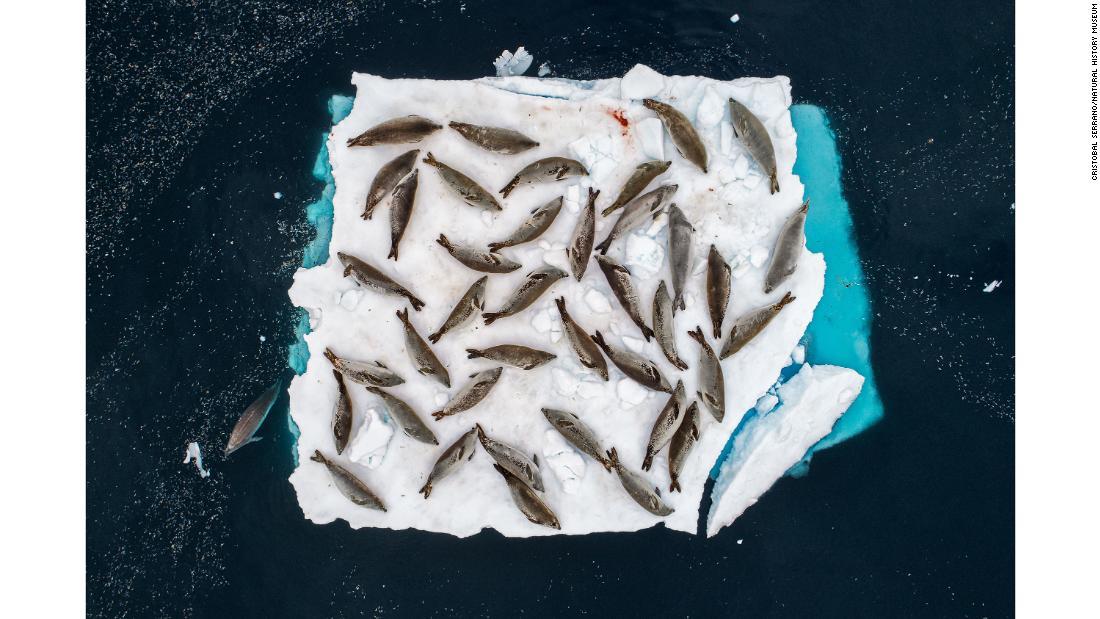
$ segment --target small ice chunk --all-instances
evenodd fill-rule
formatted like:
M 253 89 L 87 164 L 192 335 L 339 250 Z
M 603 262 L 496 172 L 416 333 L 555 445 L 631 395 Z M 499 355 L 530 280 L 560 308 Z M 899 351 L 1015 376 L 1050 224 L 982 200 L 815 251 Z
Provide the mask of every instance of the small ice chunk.
M 353 461 L 372 469 L 379 468 L 385 456 L 394 433 L 393 428 L 384 420 L 377 408 L 369 408 L 363 415 L 363 421 L 358 431 L 353 437 L 348 450 L 348 457 Z
M 557 327 L 551 329 L 549 336 L 551 343 L 556 343 L 560 341 L 563 335 L 562 330 Z
M 540 78 L 550 74 L 551 70 L 550 66 L 548 62 L 544 62 L 539 66 L 537 74 Z
M 566 188 L 564 200 L 565 207 L 572 213 L 577 213 L 580 209 L 581 193 L 579 184 L 571 184 Z
M 668 219 L 667 217 L 657 217 L 643 233 L 650 237 L 655 237 L 666 227 Z
M 720 148 L 723 155 L 729 156 L 732 149 L 733 141 L 733 129 L 731 123 L 722 123 L 720 127 Z
M 757 413 L 762 415 L 766 414 L 775 408 L 779 401 L 777 396 L 771 393 L 767 393 L 756 401 L 755 409 Z
M 737 24 L 740 20 L 739 14 L 733 14 L 730 18 L 731 23 Z M 737 543 L 740 544 L 742 540 L 738 540 Z
M 655 160 L 662 160 L 664 157 L 664 130 L 660 120 L 654 117 L 645 119 L 635 123 L 635 134 L 638 138 L 641 144 L 644 155 L 650 159 Z
M 276 191 L 273 195 L 274 199 L 279 200 L 283 198 L 283 194 L 280 192 Z
M 751 190 L 757 187 L 762 179 L 761 175 L 755 171 L 753 171 L 746 176 L 744 182 L 745 187 Z
M 544 309 L 535 313 L 531 321 L 531 323 L 537 332 L 542 333 L 548 333 L 554 326 L 555 321 L 549 310 Z
M 735 177 L 739 179 L 747 176 L 749 168 L 749 161 L 747 157 L 741 154 L 733 164 L 732 171 Z
M 264 335 L 260 335 L 259 337 L 259 341 L 262 343 L 266 341 L 266 337 Z
M 567 494 L 575 494 L 578 490 L 585 473 L 586 464 L 581 454 L 574 450 L 556 430 L 551 429 L 546 431 L 544 435 L 544 444 L 542 451 L 544 462 L 561 484 L 563 491 Z
M 204 467 L 203 463 L 203 459 L 200 446 L 197 442 L 190 442 L 186 447 L 185 456 L 183 461 L 184 465 L 193 461 L 196 468 L 201 478 L 207 478 L 210 474 L 209 470 Z
M 586 134 L 570 143 L 568 147 L 574 158 L 583 163 L 589 172 L 589 177 L 597 183 L 601 181 L 617 167 L 618 159 L 615 147 L 615 142 L 611 136 L 605 133 Z
M 348 311 L 353 311 L 357 306 L 361 297 L 361 291 L 353 289 L 345 292 L 341 295 L 340 302 L 341 307 Z
M 553 249 L 543 253 L 543 261 L 547 264 L 558 268 L 568 273 L 571 267 L 567 254 L 564 249 Z
M 480 216 L 483 223 L 486 227 L 490 227 L 493 225 L 494 221 L 493 215 L 487 210 L 482 210 Z
M 558 368 L 552 368 L 552 376 L 554 385 L 559 394 L 566 396 L 570 396 L 577 392 L 580 382 L 574 374 L 565 370 Z
M 322 310 L 318 308 L 307 307 L 306 309 L 308 316 L 310 329 L 315 331 L 321 323 L 322 317 Z
M 758 245 L 751 247 L 750 251 L 749 260 L 753 267 L 758 268 L 766 262 L 770 252 L 767 248 Z
M 738 254 L 731 262 L 731 274 L 734 279 L 738 279 L 745 275 L 750 269 L 752 265 L 746 258 Z
M 580 382 L 576 394 L 585 399 L 589 399 L 600 396 L 604 393 L 604 381 L 597 381 L 585 380 Z
M 585 294 L 583 299 L 589 309 L 594 313 L 603 314 L 610 312 L 612 309 L 607 297 L 594 288 L 590 288 Z
M 984 286 L 983 292 L 987 293 L 991 293 L 1003 283 L 1001 280 L 994 280 Z
M 722 119 L 725 113 L 726 100 L 721 97 L 714 89 L 709 86 L 705 88 L 704 93 L 696 110 L 696 124 L 703 127 L 710 127 L 718 124 Z
M 642 99 L 652 97 L 660 93 L 665 87 L 665 77 L 648 66 L 641 64 L 637 64 L 625 74 L 620 83 L 620 91 L 623 98 L 630 99 Z
M 653 238 L 644 234 L 633 233 L 627 238 L 625 254 L 625 264 L 633 270 L 633 275 L 638 278 L 647 279 L 661 269 L 665 255 L 664 247 Z
M 498 77 L 514 76 L 521 75 L 528 70 L 533 61 L 533 57 L 525 50 L 523 46 L 519 46 L 514 54 L 507 50 L 503 50 L 501 54 L 493 63 Z
M 645 345 L 645 341 L 641 339 L 627 336 L 622 337 L 622 339 L 624 346 L 635 353 L 641 353 Z
M 805 363 L 805 347 L 800 344 L 794 348 L 791 357 L 794 363 L 801 364 Z
M 717 170 L 718 179 L 723 185 L 735 182 L 738 178 L 732 167 L 722 167 Z
M 617 384 L 616 390 L 620 401 L 620 407 L 625 409 L 632 408 L 640 404 L 646 400 L 648 396 L 648 390 L 633 380 L 628 378 L 623 378 Z

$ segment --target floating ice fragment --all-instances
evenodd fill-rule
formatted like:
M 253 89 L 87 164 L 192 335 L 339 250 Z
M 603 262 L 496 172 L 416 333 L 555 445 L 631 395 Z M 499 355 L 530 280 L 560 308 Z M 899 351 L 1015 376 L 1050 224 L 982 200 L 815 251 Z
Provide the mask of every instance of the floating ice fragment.
M 208 469 L 204 468 L 202 455 L 200 445 L 196 442 L 192 442 L 187 445 L 183 462 L 185 464 L 193 462 L 201 478 L 205 478 L 209 477 L 210 473 Z
M 737 24 L 740 20 L 739 14 L 733 14 L 730 18 L 731 23 Z M 738 540 L 737 544 L 741 544 L 741 540 Z
M 766 262 L 769 254 L 769 250 L 762 246 L 756 245 L 751 248 L 750 251 L 749 259 L 752 266 L 758 268 Z
M 632 99 L 642 99 L 655 96 L 663 90 L 665 85 L 665 77 L 644 64 L 638 64 L 625 74 L 620 83 L 620 90 L 623 98 Z
M 550 74 L 551 70 L 550 66 L 548 62 L 544 62 L 539 66 L 537 74 L 540 78 Z
M 620 400 L 620 407 L 626 409 L 632 408 L 645 401 L 648 396 L 648 390 L 631 379 L 625 378 L 619 381 L 616 388 L 617 394 Z
M 317 330 L 321 323 L 322 317 L 322 310 L 319 308 L 305 307 L 309 318 L 309 325 L 311 330 Z
M 794 363 L 801 364 L 805 363 L 805 347 L 800 344 L 792 351 L 791 357 Z
M 493 63 L 498 77 L 514 76 L 521 75 L 528 70 L 533 61 L 533 57 L 525 50 L 523 46 L 519 46 L 514 54 L 504 49 L 501 54 Z
M 649 158 L 653 160 L 662 160 L 664 157 L 664 132 L 662 124 L 658 118 L 647 118 L 643 120 L 635 123 L 635 134 L 641 143 L 643 153 Z
M 584 296 L 584 301 L 589 309 L 593 312 L 600 314 L 604 314 L 611 311 L 611 306 L 605 295 L 594 289 L 589 289 Z
M 372 469 L 379 468 L 386 454 L 391 439 L 394 433 L 393 429 L 382 417 L 377 409 L 371 408 L 364 413 L 362 424 L 353 438 L 349 447 L 348 456 L 351 460 Z
M 547 430 L 544 435 L 544 445 L 542 451 L 545 463 L 561 484 L 563 491 L 567 494 L 574 494 L 578 490 L 585 473 L 586 464 L 582 456 L 570 446 L 556 430 Z
M 283 194 L 280 192 L 276 191 L 273 195 L 274 199 L 279 200 L 283 198 Z
M 991 293 L 1003 283 L 1001 280 L 994 280 L 984 286 L 983 292 L 987 293 Z
M 259 337 L 259 341 L 262 343 L 266 341 L 266 337 L 264 335 L 260 335 Z

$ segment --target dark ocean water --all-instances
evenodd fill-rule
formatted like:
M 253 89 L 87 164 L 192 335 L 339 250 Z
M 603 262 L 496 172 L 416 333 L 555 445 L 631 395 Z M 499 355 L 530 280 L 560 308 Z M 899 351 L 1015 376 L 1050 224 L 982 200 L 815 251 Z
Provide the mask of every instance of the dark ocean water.
M 106 2 L 88 6 L 88 337 L 87 554 L 89 614 L 100 616 L 564 616 L 1011 616 L 1013 594 L 1013 294 L 1013 4 L 1006 2 L 692 2 L 418 3 Z M 711 541 L 658 529 L 629 534 L 510 541 L 491 531 L 463 541 L 437 534 L 350 529 L 343 523 L 319 527 L 304 520 L 287 477 L 292 467 L 284 397 L 261 432 L 265 439 L 224 460 L 220 449 L 238 413 L 283 370 L 297 317 L 285 294 L 312 234 L 302 210 L 321 190 L 309 173 L 329 118 L 324 105 L 333 93 L 351 94 L 350 73 L 464 79 L 487 75 L 499 50 L 522 44 L 560 76 L 581 79 L 621 75 L 638 61 L 670 74 L 790 75 L 796 100 L 824 107 L 838 136 L 843 175 L 873 307 L 872 351 L 885 418 L 865 434 L 816 456 L 806 478 L 783 480 L 732 526 Z M 200 441 L 214 474 L 205 481 L 181 462 L 185 443 Z M 991 294 L 980 289 L 995 278 L 1005 283 Z

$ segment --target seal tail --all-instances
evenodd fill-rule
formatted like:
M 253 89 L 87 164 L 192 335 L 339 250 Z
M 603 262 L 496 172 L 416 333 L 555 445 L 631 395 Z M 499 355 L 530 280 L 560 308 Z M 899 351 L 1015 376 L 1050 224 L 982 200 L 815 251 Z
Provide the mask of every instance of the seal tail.
M 775 305 L 774 308 L 777 312 L 780 308 L 781 309 L 795 300 L 797 298 L 793 296 L 789 290 Z
M 706 344 L 705 337 L 701 328 L 702 327 L 697 326 L 696 329 L 688 332 L 689 336 L 696 341 L 701 345 L 705 346 Z
M 310 458 L 310 460 L 321 463 L 326 463 L 326 459 L 324 457 L 319 451 L 320 450 L 315 450 L 314 454 Z
M 368 200 L 365 206 L 363 213 L 361 214 L 361 218 L 365 220 L 369 220 L 372 218 L 374 209 L 378 203 Z
M 776 173 L 772 173 L 770 176 L 770 193 L 772 194 L 779 193 L 780 189 Z
M 643 471 L 648 471 L 651 467 L 653 459 L 654 454 L 648 451 L 644 459 L 641 467 Z
M 496 253 L 502 248 L 507 247 L 506 243 L 498 242 L 493 242 L 488 244 L 488 248 L 491 253 Z
M 503 312 L 494 312 L 492 313 L 483 313 L 482 316 L 486 325 L 490 325 L 494 322 L 500 318 L 504 316 Z
M 424 302 L 411 293 L 408 293 L 405 295 L 415 311 L 419 312 L 424 306 Z M 408 314 L 406 310 L 405 315 L 407 319 Z
M 427 500 L 431 493 L 432 489 L 432 484 L 430 480 L 417 492 L 423 494 L 425 500 Z
M 436 421 L 438 421 L 449 415 L 441 409 L 430 414 Z
M 443 331 L 438 331 L 428 336 L 428 340 L 433 344 L 437 343 L 441 339 L 443 335 Z
M 608 346 L 604 338 L 600 332 L 596 331 L 593 335 L 590 336 L 593 341 L 602 349 L 606 352 Z
M 682 492 L 681 487 L 679 483 L 677 478 L 672 478 L 669 488 L 669 492 Z
M 679 293 L 673 303 L 674 309 L 686 310 L 686 304 L 683 297 L 683 293 Z
M 452 247 L 452 245 L 448 238 L 444 234 L 440 234 L 436 242 L 446 249 L 450 250 Z
M 427 151 L 425 159 L 424 157 L 423 162 L 434 167 L 440 168 L 441 164 L 434 156 L 430 151 Z
M 484 353 L 479 350 L 470 348 L 465 350 L 468 354 L 468 359 L 485 358 Z
M 500 191 L 503 198 L 507 198 L 514 189 L 518 184 L 519 180 L 519 176 L 517 175 L 503 188 Z
M 601 255 L 606 255 L 609 248 L 614 237 L 610 235 L 601 242 L 601 243 L 595 246 L 595 248 Z
M 566 307 L 566 303 L 564 297 L 559 297 L 554 300 L 560 315 L 563 320 L 567 318 L 568 314 Z
M 638 326 L 641 330 L 646 342 L 650 341 L 654 335 L 653 329 L 647 325 L 642 324 Z

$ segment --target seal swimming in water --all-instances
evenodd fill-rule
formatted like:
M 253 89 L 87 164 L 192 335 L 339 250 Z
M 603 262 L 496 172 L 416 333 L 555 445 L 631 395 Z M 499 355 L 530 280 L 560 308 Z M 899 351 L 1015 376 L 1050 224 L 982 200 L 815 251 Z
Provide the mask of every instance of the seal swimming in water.
M 270 410 L 282 392 L 285 376 L 282 376 L 245 409 L 239 418 L 231 432 L 223 455 L 228 456 L 245 445 L 260 440 L 253 437 L 266 418 Z

